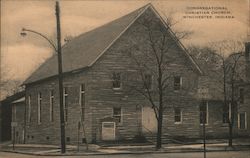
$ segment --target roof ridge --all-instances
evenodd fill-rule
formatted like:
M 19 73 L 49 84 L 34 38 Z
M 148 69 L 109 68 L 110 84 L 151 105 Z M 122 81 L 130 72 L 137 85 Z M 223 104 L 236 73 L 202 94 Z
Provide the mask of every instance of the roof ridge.
M 75 66 L 80 63 L 76 59 L 75 62 L 72 67 L 72 62 L 70 58 L 75 53 L 82 50 L 87 51 L 91 51 L 91 54 L 95 56 L 95 58 L 90 58 L 85 52 L 85 55 L 86 60 L 81 62 L 87 64 L 87 65 L 82 64 L 84 65 L 81 67 L 87 67 L 90 65 L 100 57 L 98 53 L 97 52 L 93 52 L 93 49 L 89 48 L 88 46 L 91 45 L 91 40 L 97 40 L 96 42 L 100 44 L 100 42 L 104 44 L 99 45 L 98 44 L 96 49 L 102 54 L 102 53 L 106 51 L 106 49 L 110 47 L 110 43 L 113 43 L 120 35 L 122 33 L 127 29 L 127 27 L 131 25 L 138 17 L 140 15 L 149 7 L 153 5 L 151 3 L 147 3 L 147 4 L 131 12 L 113 20 L 93 29 L 83 33 L 73 38 L 73 39 L 62 46 L 62 53 L 63 57 L 68 55 L 70 54 L 71 55 L 65 58 L 66 62 L 70 62 L 71 63 L 65 66 L 63 63 L 63 73 L 72 71 L 79 68 L 78 66 Z M 31 83 L 45 79 L 49 77 L 57 76 L 55 68 L 48 67 L 48 65 L 56 67 L 54 63 L 52 63 L 55 59 L 57 55 L 58 54 L 53 54 L 53 55 L 40 65 L 23 83 L 24 85 L 30 83 Z M 100 33 L 100 32 L 106 36 L 108 34 L 105 34 L 101 31 L 106 30 L 106 32 L 109 25 L 112 29 L 116 29 L 114 32 L 115 34 L 112 33 L 113 31 L 111 30 L 111 34 L 107 36 L 111 37 L 103 37 L 103 41 L 99 41 L 102 39 L 99 39 L 93 38 L 87 41 L 86 42 L 86 37 L 89 36 L 88 38 L 95 35 Z M 85 47 L 81 47 L 82 44 L 78 42 L 83 42 L 85 45 L 89 45 Z M 87 61 L 86 63 L 86 61 L 87 60 L 91 60 L 91 61 L 90 63 Z M 78 44 L 77 46 L 74 44 Z M 108 44 L 107 42 L 108 39 Z
M 131 14 L 136 12 L 137 11 L 141 10 L 140 14 L 139 12 L 138 14 L 126 27 L 111 43 L 101 52 L 103 53 L 100 53 L 98 57 L 92 62 L 91 62 L 89 66 L 91 66 L 98 60 L 100 56 L 102 56 L 111 45 L 118 39 L 119 39 L 119 38 L 132 24 L 140 17 L 143 12 L 144 14 L 144 11 L 148 9 L 148 7 L 152 6 L 151 2 L 150 4 L 149 2 L 148 4 L 138 9 L 137 9 L 134 11 L 126 15 L 125 16 L 127 16 Z M 121 18 L 125 17 L 124 16 L 122 17 Z
M 160 19 L 165 26 L 166 28 L 167 26 L 168 30 L 172 36 L 173 38 L 176 42 L 179 47 L 183 50 L 186 55 L 194 65 L 199 72 L 200 74 L 204 74 L 203 73 L 200 67 L 192 57 L 188 51 L 179 39 L 178 39 L 169 25 L 165 20 L 160 14 L 157 10 L 152 4 L 151 7 L 154 12 Z
M 111 23 L 115 22 L 116 21 L 132 14 L 139 11 L 140 9 L 142 13 L 146 8 L 150 7 L 148 6 L 152 6 L 152 5 L 151 3 L 147 3 L 147 4 L 137 9 L 132 11 L 129 13 L 117 18 L 103 24 L 92 29 L 78 35 L 68 42 L 63 45 L 62 47 L 66 46 L 64 47 L 66 47 L 67 44 L 72 43 L 72 41 L 76 40 L 78 37 L 79 39 L 79 37 L 91 32 L 95 31 L 95 30 L 108 25 Z

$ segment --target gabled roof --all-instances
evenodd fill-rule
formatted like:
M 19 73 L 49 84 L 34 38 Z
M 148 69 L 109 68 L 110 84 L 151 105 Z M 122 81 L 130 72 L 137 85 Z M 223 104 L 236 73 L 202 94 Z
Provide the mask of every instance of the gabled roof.
M 64 45 L 62 49 L 62 54 L 63 72 L 69 72 L 92 66 L 105 51 L 125 32 L 134 22 L 141 14 L 145 12 L 149 7 L 153 9 L 157 16 L 158 15 L 165 25 L 166 24 L 151 4 L 148 4 L 120 18 L 106 24 L 91 31 L 82 34 L 72 40 Z M 35 71 L 23 84 L 27 84 L 35 82 L 50 77 L 58 75 L 57 56 L 56 54 L 50 58 Z M 202 73 L 199 67 L 191 57 L 186 51 L 182 44 L 178 41 L 175 41 L 179 44 L 193 64 L 198 70 L 198 71 Z

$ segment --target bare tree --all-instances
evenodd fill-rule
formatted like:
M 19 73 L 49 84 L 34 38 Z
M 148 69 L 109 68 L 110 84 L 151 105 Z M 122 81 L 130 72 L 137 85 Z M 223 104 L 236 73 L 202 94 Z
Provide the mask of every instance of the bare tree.
M 176 60 L 174 56 L 170 53 L 178 49 L 179 49 L 178 44 L 179 40 L 185 37 L 191 33 L 186 31 L 180 32 L 173 32 L 170 28 L 173 24 L 172 20 L 168 19 L 164 25 L 160 18 L 155 18 L 155 16 L 149 13 L 142 18 L 138 19 L 137 23 L 141 30 L 134 34 L 139 35 L 138 38 L 143 38 L 142 43 L 135 42 L 132 46 L 130 45 L 126 52 L 128 52 L 130 58 L 132 59 L 133 65 L 136 65 L 137 72 L 137 76 L 135 80 L 130 80 L 129 85 L 135 92 L 145 97 L 150 104 L 154 112 L 157 122 L 157 130 L 156 145 L 156 149 L 160 149 L 162 145 L 162 132 L 163 114 L 166 109 L 170 106 L 168 95 L 170 91 L 169 87 L 175 73 L 170 67 L 171 63 L 175 62 Z M 175 85 L 177 89 L 181 85 Z
M 242 82 L 244 80 L 244 76 L 241 75 L 244 74 L 242 68 L 244 67 L 242 64 L 242 51 L 244 47 L 243 42 L 235 41 L 219 41 L 221 42 L 211 43 L 208 45 L 210 46 L 202 49 L 207 49 L 206 53 L 200 54 L 202 53 L 196 53 L 196 58 L 202 56 L 203 56 L 205 62 L 210 62 L 218 67 L 217 69 L 212 69 L 211 67 L 207 68 L 207 69 L 217 76 L 217 83 L 219 83 L 217 91 L 222 92 L 223 98 L 223 108 L 226 114 L 224 120 L 228 123 L 229 131 L 228 145 L 232 148 L 233 134 L 233 129 L 238 108 L 239 97 L 237 91 L 238 87 L 237 86 L 238 82 Z M 197 51 L 200 52 L 202 51 Z
M 9 72 L 5 69 L 2 69 L 1 73 L 0 82 L 0 99 L 2 99 L 6 97 L 7 96 L 13 95 L 14 94 L 22 90 L 24 88 L 20 87 L 20 86 L 22 82 L 21 80 L 15 79 L 11 79 L 11 76 L 7 77 L 5 76 L 8 76 L 7 72 Z

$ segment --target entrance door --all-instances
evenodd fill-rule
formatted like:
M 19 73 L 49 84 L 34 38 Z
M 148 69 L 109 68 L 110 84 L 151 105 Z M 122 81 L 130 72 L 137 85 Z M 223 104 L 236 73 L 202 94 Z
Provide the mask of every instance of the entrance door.
M 102 122 L 102 140 L 115 140 L 115 129 L 116 127 L 115 122 Z
M 145 106 L 145 107 L 142 108 L 142 131 L 146 133 L 150 132 L 155 133 L 156 133 L 157 129 L 157 120 L 155 116 L 154 110 L 150 107 Z

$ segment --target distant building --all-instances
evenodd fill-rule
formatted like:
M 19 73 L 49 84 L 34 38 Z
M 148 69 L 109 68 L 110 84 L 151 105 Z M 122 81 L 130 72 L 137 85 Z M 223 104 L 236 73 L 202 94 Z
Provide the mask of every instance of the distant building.
M 6 141 L 10 141 L 11 139 L 11 130 L 12 112 L 12 105 L 11 107 L 12 102 L 17 100 L 25 96 L 25 92 L 23 91 L 22 91 L 8 97 L 0 102 L 0 141 L 2 142 Z M 24 118 L 20 118 L 23 120 L 24 120 Z
M 236 69 L 238 70 L 236 71 L 243 72 L 243 76 L 236 86 L 237 86 L 238 102 L 238 116 L 237 114 L 238 122 L 238 134 L 242 136 L 242 135 L 246 135 L 250 136 L 250 42 L 246 42 L 248 43 L 245 43 L 245 51 L 240 61 L 240 68 Z
M 16 143 L 25 143 L 25 132 L 26 128 L 25 121 L 25 113 L 26 115 L 25 107 L 26 103 L 25 102 L 25 98 L 23 95 L 23 97 L 16 100 L 11 103 L 12 109 L 12 136 L 12 141 L 14 141 Z

